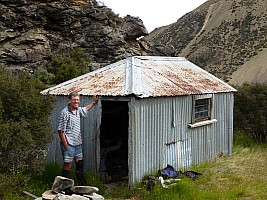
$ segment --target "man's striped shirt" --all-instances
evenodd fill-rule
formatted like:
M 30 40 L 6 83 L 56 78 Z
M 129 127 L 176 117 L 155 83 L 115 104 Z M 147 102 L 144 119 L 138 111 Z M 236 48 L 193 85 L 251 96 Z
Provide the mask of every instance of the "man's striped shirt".
M 69 105 L 62 110 L 60 115 L 59 120 L 58 130 L 60 130 L 64 132 L 65 133 L 68 144 L 73 145 L 77 145 L 82 144 L 82 139 L 80 127 L 80 118 L 83 117 L 87 117 L 87 115 L 88 111 L 87 111 L 86 107 L 78 107 L 78 110 L 77 108 L 76 113 L 74 113 L 71 111 Z

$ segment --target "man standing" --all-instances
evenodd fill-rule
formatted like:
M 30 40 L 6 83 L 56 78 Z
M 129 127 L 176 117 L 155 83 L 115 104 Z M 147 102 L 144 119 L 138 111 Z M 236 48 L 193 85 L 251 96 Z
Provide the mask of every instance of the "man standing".
M 87 185 L 86 180 L 84 176 L 83 164 L 82 141 L 80 126 L 80 117 L 87 117 L 88 112 L 98 101 L 98 97 L 93 95 L 93 102 L 85 107 L 79 107 L 80 99 L 78 92 L 74 92 L 69 94 L 69 100 L 68 105 L 61 112 L 59 119 L 58 132 L 61 142 L 61 147 L 63 158 L 64 163 L 62 171 L 62 176 L 67 177 L 65 178 L 70 178 L 70 172 L 72 165 L 74 159 L 76 167 L 75 172 L 79 185 Z

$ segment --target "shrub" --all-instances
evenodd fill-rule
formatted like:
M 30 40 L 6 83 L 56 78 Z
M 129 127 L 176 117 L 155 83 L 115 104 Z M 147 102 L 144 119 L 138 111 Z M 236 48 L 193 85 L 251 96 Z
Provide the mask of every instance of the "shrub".
M 29 170 L 35 172 L 39 172 L 43 170 L 45 159 L 47 144 L 51 142 L 53 136 L 50 124 L 48 118 L 52 110 L 53 98 L 49 96 L 42 96 L 40 93 L 44 86 L 41 82 L 33 78 L 29 75 L 25 73 L 21 73 L 17 77 L 7 72 L 4 68 L 0 68 L 0 117 L 0 131 L 1 135 L 0 144 L 0 173 L 14 174 L 23 170 Z
M 7 174 L 3 173 L 2 175 L 0 172 L 0 199 L 15 199 L 11 196 L 14 194 L 18 193 L 22 193 L 23 188 L 27 183 L 30 180 L 28 176 L 25 176 L 25 174 L 21 173 Z
M 54 84 L 55 76 L 54 74 L 48 72 L 46 68 L 40 68 L 36 70 L 34 74 L 34 76 L 35 78 L 40 80 L 43 83 L 47 85 L 47 87 L 51 87 Z
M 53 56 L 50 59 L 47 66 L 47 70 L 49 74 L 53 74 L 54 76 L 53 81 L 49 82 L 51 84 L 58 84 L 89 72 L 88 66 L 89 64 L 89 60 L 84 53 L 81 48 L 78 48 L 71 51 L 68 51 L 54 52 Z
M 234 118 L 234 127 L 235 131 L 242 131 L 244 132 L 255 141 L 260 142 L 266 142 L 267 138 L 267 84 L 252 83 L 250 84 L 247 83 L 242 86 L 236 87 L 238 91 L 235 95 Z

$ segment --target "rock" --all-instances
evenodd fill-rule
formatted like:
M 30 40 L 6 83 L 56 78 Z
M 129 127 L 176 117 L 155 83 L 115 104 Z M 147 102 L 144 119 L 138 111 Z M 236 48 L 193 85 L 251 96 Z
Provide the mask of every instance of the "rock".
M 58 194 L 56 198 L 53 200 L 89 200 L 88 197 L 83 196 L 74 194 L 70 196 L 68 195 Z
M 87 197 L 91 199 L 92 200 L 104 200 L 104 197 L 101 195 L 95 193 L 91 193 L 93 194 L 84 195 L 84 197 Z
M 133 17 L 129 15 L 127 15 L 124 19 L 122 26 L 123 26 L 122 28 L 126 35 L 126 38 L 130 39 L 134 39 L 138 38 L 142 36 L 148 35 L 148 32 L 144 25 L 142 20 L 141 19 L 137 17 Z
M 92 13 L 91 16 L 93 18 L 100 21 L 108 19 L 107 15 L 103 12 L 99 12 L 95 13 Z
M 154 48 L 150 48 L 150 46 L 143 43 L 140 46 L 137 38 L 147 35 L 148 33 L 141 19 L 137 17 L 126 16 L 125 18 L 121 18 L 109 8 L 103 5 L 96 0 L 62 1 L 58 0 L 38 1 L 16 0 L 2 0 L 0 3 L 0 40 L 1 44 L 0 51 L 0 63 L 11 70 L 15 69 L 20 70 L 28 69 L 27 71 L 34 71 L 39 68 L 45 68 L 51 57 L 55 53 L 59 51 L 70 51 L 76 48 L 81 48 L 86 54 L 92 63 L 105 63 L 109 64 L 133 55 L 153 55 L 161 52 L 159 50 L 154 53 Z
M 51 190 L 47 190 L 49 191 L 45 191 L 42 195 L 42 199 L 45 200 L 51 200 L 55 198 L 56 196 L 56 194 Z
M 125 42 L 122 34 L 117 32 L 113 32 L 109 33 L 109 35 L 110 38 L 107 42 L 107 46 L 114 46 L 123 45 L 127 43 Z
M 60 176 L 57 176 L 54 181 L 52 188 L 52 191 L 56 193 L 57 193 L 64 190 L 68 188 L 70 188 L 74 186 L 74 180 Z
M 70 189 L 73 193 L 80 194 L 91 194 L 99 191 L 100 190 L 96 187 L 90 186 L 73 186 L 75 187 L 71 187 Z
M 27 4 L 27 1 L 25 0 L 12 0 L 14 1 L 6 0 L 1 0 L 1 2 L 5 3 L 5 2 L 9 3 L 12 2 L 13 4 L 22 5 Z
M 0 43 L 1 41 L 10 40 L 14 38 L 19 36 L 21 34 L 17 32 L 15 32 L 11 29 L 12 30 L 8 30 L 2 31 L 0 33 Z

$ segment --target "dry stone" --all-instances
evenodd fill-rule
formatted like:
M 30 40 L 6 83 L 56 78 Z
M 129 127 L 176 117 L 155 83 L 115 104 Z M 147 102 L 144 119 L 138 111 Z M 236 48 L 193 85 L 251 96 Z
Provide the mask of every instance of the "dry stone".
M 52 188 L 52 191 L 56 193 L 63 191 L 68 188 L 70 188 L 74 186 L 74 180 L 60 176 L 57 176 L 54 181 Z
M 98 194 L 94 193 L 93 193 L 89 195 L 82 195 L 84 196 L 74 194 L 70 196 L 68 195 L 58 194 L 57 197 L 53 200 L 104 200 L 104 197 Z
M 100 190 L 96 187 L 90 186 L 75 186 L 69 189 L 71 190 L 71 191 L 76 194 L 91 194 L 99 191 Z
M 42 195 L 42 199 L 45 200 L 52 200 L 56 197 L 56 193 L 55 193 L 51 190 L 47 190 L 49 191 L 45 191 Z
M 135 39 L 145 35 L 148 35 L 148 31 L 147 30 L 143 24 L 143 22 L 140 18 L 136 17 L 133 17 L 129 15 L 127 15 L 124 19 L 123 21 L 122 28 L 126 35 L 126 38 L 131 39 Z
M 93 194 L 84 195 L 84 197 L 87 197 L 91 200 L 104 200 L 104 197 L 101 195 L 95 193 L 91 193 Z

